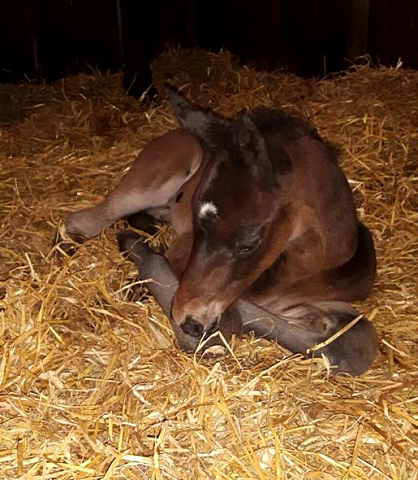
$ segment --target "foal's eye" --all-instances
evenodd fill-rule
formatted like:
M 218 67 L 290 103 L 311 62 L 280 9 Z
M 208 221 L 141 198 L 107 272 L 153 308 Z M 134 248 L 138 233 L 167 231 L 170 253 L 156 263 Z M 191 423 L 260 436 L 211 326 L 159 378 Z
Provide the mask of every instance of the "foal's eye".
M 245 256 L 250 254 L 254 252 L 258 247 L 261 239 L 257 239 L 249 243 L 241 243 L 237 242 L 235 246 L 235 251 L 236 255 L 241 256 Z

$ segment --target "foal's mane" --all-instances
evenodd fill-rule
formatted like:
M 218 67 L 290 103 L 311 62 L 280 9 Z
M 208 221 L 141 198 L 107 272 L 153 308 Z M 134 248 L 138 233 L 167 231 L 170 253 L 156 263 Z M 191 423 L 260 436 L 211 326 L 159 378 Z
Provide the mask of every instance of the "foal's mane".
M 265 139 L 269 136 L 278 135 L 282 141 L 294 141 L 301 137 L 307 136 L 314 140 L 318 141 L 324 145 L 336 159 L 339 154 L 339 148 L 326 141 L 320 136 L 316 128 L 311 125 L 307 120 L 296 117 L 280 109 L 272 109 L 258 108 L 248 113 L 251 119 L 263 135 Z
M 250 111 L 242 111 L 234 118 L 228 118 L 217 114 L 212 111 L 207 109 L 210 115 L 210 119 L 206 126 L 205 132 L 206 144 L 214 152 L 219 153 L 226 150 L 228 154 L 228 161 L 231 166 L 238 168 L 242 167 L 242 157 L 235 128 L 242 122 L 244 115 L 247 115 L 255 125 L 265 140 L 268 150 L 270 150 L 269 145 L 272 140 L 276 139 L 285 146 L 287 142 L 293 142 L 302 137 L 307 137 L 314 141 L 320 142 L 329 153 L 329 157 L 338 162 L 339 150 L 333 145 L 323 140 L 318 133 L 317 129 L 312 126 L 307 120 L 296 117 L 281 109 L 256 108 Z M 273 150 L 277 150 L 277 142 Z

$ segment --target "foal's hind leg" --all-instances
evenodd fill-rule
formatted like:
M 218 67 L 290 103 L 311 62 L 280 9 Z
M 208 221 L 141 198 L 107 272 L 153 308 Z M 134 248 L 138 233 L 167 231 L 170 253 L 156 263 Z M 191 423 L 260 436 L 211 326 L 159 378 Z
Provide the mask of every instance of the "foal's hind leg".
M 184 183 L 191 178 L 200 166 L 202 158 L 202 149 L 197 139 L 185 131 L 178 129 L 150 142 L 138 156 L 127 173 L 113 191 L 98 205 L 75 212 L 69 215 L 65 221 L 66 234 L 78 241 L 82 238 L 90 238 L 100 233 L 101 229 L 111 224 L 117 220 L 147 209 L 162 207 L 166 206 L 175 196 Z

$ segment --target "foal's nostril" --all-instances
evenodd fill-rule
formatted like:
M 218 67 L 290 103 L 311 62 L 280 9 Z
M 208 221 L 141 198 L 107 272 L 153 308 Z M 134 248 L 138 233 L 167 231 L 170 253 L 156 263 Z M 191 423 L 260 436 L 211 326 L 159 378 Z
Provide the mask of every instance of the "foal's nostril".
M 203 334 L 203 325 L 197 321 L 192 318 L 191 316 L 187 316 L 185 320 L 181 325 L 182 331 L 188 335 L 195 337 L 201 337 Z

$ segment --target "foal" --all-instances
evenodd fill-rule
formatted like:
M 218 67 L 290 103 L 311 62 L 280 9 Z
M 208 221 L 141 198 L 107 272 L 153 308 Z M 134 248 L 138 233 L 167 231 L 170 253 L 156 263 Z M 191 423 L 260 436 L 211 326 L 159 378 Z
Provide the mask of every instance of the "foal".
M 342 371 L 358 375 L 370 366 L 378 349 L 375 329 L 368 320 L 361 318 L 347 302 L 365 298 L 372 288 L 376 266 L 373 239 L 368 229 L 358 221 L 352 193 L 338 162 L 336 151 L 322 140 L 308 124 L 277 110 L 255 110 L 232 119 L 221 118 L 212 112 L 195 106 L 170 89 L 169 98 L 181 128 L 150 142 L 140 154 L 116 188 L 98 205 L 71 214 L 65 221 L 66 231 L 73 238 L 90 238 L 118 219 L 140 212 L 154 213 L 156 209 L 166 208 L 177 238 L 164 257 L 152 251 L 132 232 L 119 233 L 119 246 L 138 267 L 143 277 L 154 278 L 149 287 L 169 318 L 181 348 L 194 351 L 201 339 L 218 330 L 227 338 L 245 331 L 274 340 L 293 351 L 327 356 L 335 372 Z M 348 325 L 348 330 L 322 348 L 313 348 Z

